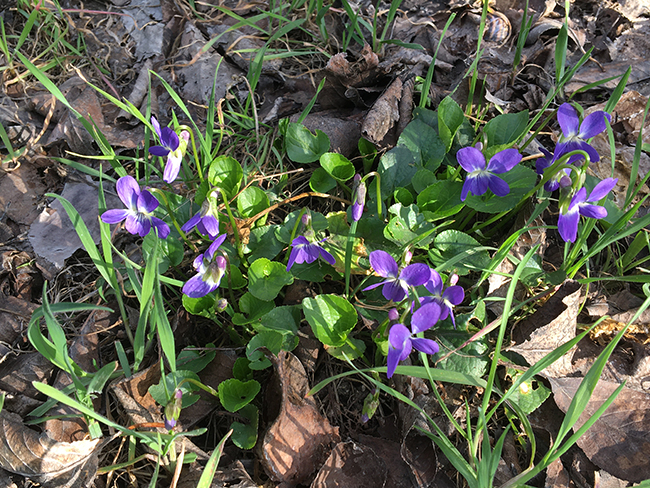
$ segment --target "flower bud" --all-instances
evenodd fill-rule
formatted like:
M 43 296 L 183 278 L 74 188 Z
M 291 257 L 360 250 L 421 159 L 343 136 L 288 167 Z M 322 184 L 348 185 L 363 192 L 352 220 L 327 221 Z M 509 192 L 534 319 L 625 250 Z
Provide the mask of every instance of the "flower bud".
M 393 308 L 389 310 L 388 315 L 390 321 L 394 322 L 398 320 L 399 318 L 399 314 L 397 309 L 395 308 Z
M 164 415 L 165 419 L 164 422 L 166 430 L 171 430 L 174 428 L 179 417 L 182 409 L 182 392 L 179 388 L 175 392 L 174 398 L 167 404 L 164 410 Z
M 228 303 L 227 299 L 223 298 L 222 298 L 217 301 L 216 311 L 217 310 L 218 312 L 222 312 L 227 308 L 228 304 Z
M 353 197 L 352 216 L 354 222 L 359 221 L 363 213 L 365 203 L 366 193 L 366 186 L 359 174 L 356 174 L 354 178 L 353 193 Z

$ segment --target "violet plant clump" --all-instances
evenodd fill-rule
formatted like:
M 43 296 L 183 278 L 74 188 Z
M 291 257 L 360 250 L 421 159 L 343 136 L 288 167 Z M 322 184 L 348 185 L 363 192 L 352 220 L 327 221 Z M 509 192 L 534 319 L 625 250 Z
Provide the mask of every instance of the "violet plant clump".
M 305 319 L 329 355 L 371 367 L 386 365 L 386 379 L 375 368 L 371 381 L 380 384 L 407 370 L 399 365 L 411 359 L 414 368 L 437 368 L 439 376 L 457 382 L 461 372 L 469 385 L 490 389 L 485 380 L 490 352 L 478 359 L 463 348 L 483 339 L 486 349 L 495 342 L 487 340 L 490 325 L 485 313 L 485 290 L 474 279 L 480 271 L 496 269 L 496 259 L 509 253 L 487 252 L 516 239 L 503 235 L 525 203 L 539 204 L 554 197 L 542 193 L 538 175 L 547 180 L 543 186 L 547 194 L 559 190 L 557 230 L 565 243 L 575 243 L 581 233 L 580 216 L 603 220 L 609 213 L 599 202 L 615 188 L 617 178 L 605 178 L 589 193 L 585 187 L 587 165 L 600 157 L 587 140 L 603 131 L 610 116 L 598 111 L 580 120 L 574 106 L 562 104 L 556 118 L 563 132 L 553 152 L 543 149 L 535 164 L 524 160 L 519 148 L 528 129 L 514 130 L 516 114 L 508 114 L 476 135 L 471 124 L 444 124 L 443 110 L 428 113 L 417 121 L 423 134 L 436 135 L 420 142 L 423 148 L 401 161 L 397 150 L 376 170 L 377 187 L 366 187 L 365 179 L 351 161 L 336 157 L 336 170 L 312 155 L 335 184 L 342 183 L 326 216 L 306 208 L 284 213 L 275 210 L 295 203 L 302 195 L 282 198 L 286 190 L 269 182 L 258 184 L 233 157 L 215 156 L 218 151 L 208 151 L 210 166 L 201 178 L 201 207 L 188 210 L 183 196 L 173 194 L 172 188 L 143 190 L 131 175 L 117 180 L 117 192 L 126 209 L 108 209 L 101 217 L 105 224 L 124 222 L 127 232 L 145 238 L 154 228 L 153 244 L 145 257 L 144 279 L 132 286 L 143 299 L 133 353 L 137 371 L 145 349 L 143 336 L 153 345 L 149 322 L 157 335 L 164 360 L 162 378 L 175 388 L 172 400 L 157 400 L 163 406 L 164 427 L 170 431 L 176 427 L 182 405 L 182 394 L 178 384 L 185 373 L 176 364 L 175 338 L 165 311 L 180 288 L 185 309 L 227 332 L 245 357 L 247 372 L 234 379 L 232 405 L 220 385 L 219 398 L 245 419 L 246 425 L 257 425 L 257 407 L 243 386 L 256 381 L 253 372 L 272 365 L 258 350 L 273 356 L 296 347 L 300 322 Z M 187 131 L 177 132 L 150 119 L 160 144 L 149 149 L 154 156 L 166 158 L 163 180 L 170 184 L 177 179 L 190 136 Z M 289 299 L 287 286 L 304 277 L 333 292 Z M 374 386 L 361 414 L 362 422 L 369 422 L 380 404 L 380 388 Z M 461 337 L 468 342 L 448 348 L 461 367 L 438 356 L 448 336 Z M 160 205 L 154 194 L 160 196 L 175 230 L 154 214 Z M 324 198 L 315 178 L 309 197 Z M 251 222 L 267 212 L 271 223 Z M 195 274 L 188 279 L 183 273 L 191 263 Z M 137 280 L 137 273 L 130 267 L 124 275 Z M 166 269 L 175 267 L 172 278 L 162 276 Z M 183 242 L 194 248 L 189 256 L 184 251 Z M 360 326 L 359 314 L 373 326 Z M 502 324 L 506 324 L 510 309 L 505 309 Z M 468 436 L 474 435 L 468 418 Z M 426 124 L 436 116 L 439 124 Z M 200 235 L 183 235 L 195 229 Z M 317 263 L 313 268 L 295 265 Z M 470 442 L 470 452 L 479 442 Z M 468 173 L 462 182 L 461 169 Z

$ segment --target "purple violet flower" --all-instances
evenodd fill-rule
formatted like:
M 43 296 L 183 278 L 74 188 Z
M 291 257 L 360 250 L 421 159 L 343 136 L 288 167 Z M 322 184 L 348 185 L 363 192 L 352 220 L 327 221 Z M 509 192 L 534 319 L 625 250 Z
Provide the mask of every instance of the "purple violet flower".
M 352 214 L 353 221 L 358 222 L 361 218 L 365 204 L 366 192 L 366 186 L 359 174 L 356 174 L 354 178 L 354 183 L 352 193 L 353 197 Z
M 397 367 L 398 363 L 406 359 L 414 348 L 419 351 L 432 355 L 439 351 L 439 347 L 437 343 L 430 339 L 414 337 L 419 333 L 429 329 L 439 320 L 441 312 L 440 304 L 432 302 L 418 308 L 411 318 L 411 331 L 404 325 L 400 323 L 393 325 L 389 333 L 389 347 L 387 361 L 387 374 L 388 378 L 392 377 Z
M 572 198 L 566 210 L 561 210 L 558 220 L 558 231 L 565 242 L 576 242 L 578 225 L 580 215 L 591 218 L 600 219 L 607 217 L 607 211 L 603 206 L 587 203 L 590 202 L 597 202 L 603 198 L 616 186 L 618 178 L 607 178 L 596 185 L 589 196 L 587 196 L 587 191 L 584 187 L 579 189 Z
M 305 236 L 297 236 L 292 242 L 292 247 L 287 266 L 287 270 L 288 272 L 294 263 L 312 263 L 320 257 L 332 266 L 335 264 L 335 258 L 320 245 L 319 242 L 323 242 L 325 239 L 318 242 L 310 242 Z
M 423 286 L 433 295 L 421 298 L 421 306 L 433 302 L 438 303 L 441 309 L 439 320 L 445 320 L 450 314 L 454 327 L 456 327 L 455 318 L 453 311 L 453 307 L 460 304 L 464 299 L 464 289 L 459 285 L 448 286 L 443 292 L 443 282 L 439 273 L 431 268 L 430 280 Z M 453 278 L 450 282 L 454 283 Z
M 511 148 L 503 150 L 495 154 L 486 165 L 485 157 L 480 149 L 470 146 L 458 150 L 457 155 L 457 160 L 461 167 L 466 170 L 468 174 L 461 192 L 461 201 L 465 201 L 468 194 L 471 191 L 473 195 L 479 196 L 485 194 L 488 188 L 497 196 L 506 196 L 510 191 L 509 185 L 501 178 L 496 175 L 508 172 L 517 164 L 521 161 L 522 157 L 517 149 Z
M 191 298 L 200 298 L 210 293 L 218 288 L 221 280 L 226 270 L 227 262 L 225 258 L 220 255 L 216 255 L 216 251 L 226 238 L 226 234 L 217 237 L 205 253 L 200 255 L 194 260 L 193 265 L 197 272 L 197 274 L 186 282 L 182 289 L 183 293 Z
M 544 188 L 547 191 L 552 192 L 560 188 L 564 188 L 569 186 L 573 183 L 570 177 L 570 169 L 566 168 L 562 171 L 558 172 L 555 176 L 545 183 Z M 552 154 L 543 147 L 538 148 L 541 150 L 545 157 L 537 159 L 536 166 L 536 173 L 543 176 L 544 171 L 555 163 L 561 156 L 558 152 L 557 146 L 554 154 Z
M 148 190 L 141 190 L 138 184 L 134 178 L 128 175 L 117 179 L 116 188 L 119 197 L 128 209 L 113 209 L 105 211 L 101 217 L 103 222 L 110 224 L 116 224 L 126 219 L 125 226 L 129 233 L 143 237 L 149 233 L 152 227 L 154 227 L 159 237 L 164 239 L 170 234 L 170 227 L 162 220 L 153 216 L 153 212 L 159 205 L 158 201 Z
M 589 139 L 606 130 L 605 118 L 611 122 L 611 115 L 603 111 L 597 111 L 590 114 L 580 123 L 577 111 L 573 106 L 568 103 L 564 103 L 559 108 L 557 114 L 557 119 L 563 132 L 563 136 L 557 146 L 555 152 L 558 158 L 567 153 L 576 150 L 584 150 L 589 156 L 590 162 L 597 162 L 600 158 L 598 152 L 584 140 Z M 583 159 L 581 155 L 576 155 L 569 158 L 568 162 L 571 163 Z
M 181 228 L 184 232 L 190 232 L 195 226 L 202 235 L 207 235 L 214 240 L 219 233 L 219 226 L 216 199 L 209 195 L 202 203 L 201 210 L 188 220 Z
M 167 160 L 164 171 L 163 180 L 168 183 L 172 183 L 177 177 L 180 170 L 181 161 L 186 149 L 190 136 L 188 131 L 181 131 L 181 137 L 178 136 L 175 131 L 167 127 L 161 128 L 156 118 L 152 116 L 151 122 L 161 144 L 160 146 L 153 146 L 149 148 L 149 152 L 156 156 L 163 157 L 167 156 Z
M 382 294 L 388 300 L 399 302 L 403 300 L 405 296 L 408 296 L 408 290 L 409 286 L 417 286 L 425 284 L 429 280 L 430 274 L 430 269 L 425 263 L 415 263 L 407 266 L 400 271 L 396 261 L 390 254 L 382 250 L 377 250 L 370 253 L 369 259 L 372 267 L 378 275 L 387 279 L 383 281 L 364 288 L 364 291 L 372 289 L 383 285 Z

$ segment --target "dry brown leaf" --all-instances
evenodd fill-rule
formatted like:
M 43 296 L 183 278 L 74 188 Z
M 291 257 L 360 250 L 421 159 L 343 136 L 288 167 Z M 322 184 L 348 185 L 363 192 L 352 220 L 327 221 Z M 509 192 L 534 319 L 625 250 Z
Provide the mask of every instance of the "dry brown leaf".
M 58 481 L 56 486 L 64 486 L 68 479 L 73 479 L 84 466 L 95 455 L 101 439 L 76 441 L 72 443 L 56 442 L 46 435 L 27 428 L 22 422 L 19 416 L 3 410 L 0 414 L 0 467 L 6 470 L 26 477 L 39 479 L 46 482 L 56 477 Z
M 517 325 L 513 332 L 512 338 L 515 344 L 507 349 L 522 355 L 527 362 L 532 365 L 557 348 L 575 337 L 580 299 L 580 285 L 575 281 L 567 279 L 548 301 L 531 316 Z M 563 376 L 573 371 L 571 360 L 573 349 L 544 370 L 547 376 L 558 377 Z
M 410 469 L 406 462 L 401 458 L 400 451 L 400 444 L 389 439 L 369 436 L 361 434 L 358 440 L 373 450 L 382 460 L 388 469 L 385 488 L 409 488 L 413 487 L 413 482 L 411 478 Z
M 276 481 L 286 482 L 289 486 L 306 482 L 315 470 L 319 468 L 327 458 L 332 444 L 340 441 L 337 427 L 332 427 L 326 418 L 321 415 L 313 397 L 306 397 L 309 387 L 305 371 L 299 360 L 291 353 L 283 351 L 278 356 L 272 358 L 279 385 L 272 385 L 267 389 L 266 396 L 275 404 L 280 397 L 280 408 L 277 417 L 264 436 L 262 444 L 262 462 L 269 476 Z
M 546 470 L 546 479 L 545 486 L 557 488 L 574 488 L 575 486 L 570 479 L 569 474 L 562 463 L 561 459 L 557 459 L 550 464 Z
M 346 87 L 355 87 L 368 86 L 373 84 L 377 76 L 376 70 L 379 63 L 379 59 L 376 53 L 375 54 L 367 43 L 363 48 L 359 58 L 356 62 L 352 63 L 348 61 L 345 53 L 339 53 L 331 57 L 325 69 L 329 73 L 335 76 L 342 85 Z
M 307 115 L 302 124 L 311 131 L 322 130 L 329 138 L 332 151 L 339 153 L 349 158 L 358 154 L 358 142 L 361 137 L 361 130 L 360 123 L 352 117 L 344 117 L 341 110 L 329 110 Z M 298 119 L 298 114 L 290 118 L 295 123 Z
M 650 394 L 624 388 L 607 410 L 577 442 L 578 446 L 582 449 L 592 462 L 618 478 L 634 482 L 639 482 L 650 478 L 650 465 L 647 460 L 650 450 Z M 549 378 L 553 391 L 555 402 L 562 411 L 566 412 L 583 378 Z M 620 384 L 601 380 L 597 385 L 589 402 L 576 424 L 575 429 L 580 428 L 612 393 Z
M 43 210 L 36 221 L 31 225 L 29 232 L 29 238 L 35 252 L 38 256 L 46 259 L 60 270 L 64 265 L 66 259 L 83 246 L 70 219 L 59 200 L 55 200 L 49 207 Z M 85 223 L 95 242 L 99 242 L 100 236 L 98 201 L 98 186 L 89 179 L 82 182 L 69 182 L 65 184 L 62 194 L 77 210 Z M 106 192 L 106 200 L 108 208 L 121 208 L 122 204 L 112 192 Z
M 368 113 L 362 125 L 362 135 L 375 144 L 380 145 L 386 135 L 399 119 L 399 102 L 402 96 L 402 90 L 403 84 L 401 79 L 397 77 L 386 90 L 377 100 Z
M 382 459 L 370 448 L 352 441 L 338 443 L 324 464 L 321 468 L 310 488 L 333 488 L 337 487 L 356 488 L 364 488 L 370 486 L 381 488 L 385 487 L 387 476 L 387 468 Z
M 24 162 L 17 169 L 6 174 L 0 179 L 0 208 L 6 209 L 6 215 L 14 221 L 18 223 L 30 225 L 37 218 L 39 211 L 38 206 L 42 197 L 46 190 L 36 169 L 30 162 Z

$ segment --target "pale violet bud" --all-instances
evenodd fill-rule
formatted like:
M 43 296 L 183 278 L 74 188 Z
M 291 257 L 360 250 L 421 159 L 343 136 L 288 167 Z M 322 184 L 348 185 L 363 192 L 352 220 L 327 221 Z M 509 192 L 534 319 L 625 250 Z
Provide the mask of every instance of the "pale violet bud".
M 354 178 L 353 192 L 352 197 L 353 201 L 352 210 L 352 217 L 355 222 L 359 221 L 363 213 L 365 203 L 366 193 L 366 186 L 359 174 L 356 174 Z
M 399 314 L 397 309 L 395 308 L 393 308 L 389 310 L 388 314 L 389 320 L 394 322 L 395 321 L 399 320 Z
M 218 300 L 216 305 L 216 309 L 218 312 L 222 312 L 227 308 L 228 304 L 228 303 L 227 299 L 223 298 L 222 298 Z

